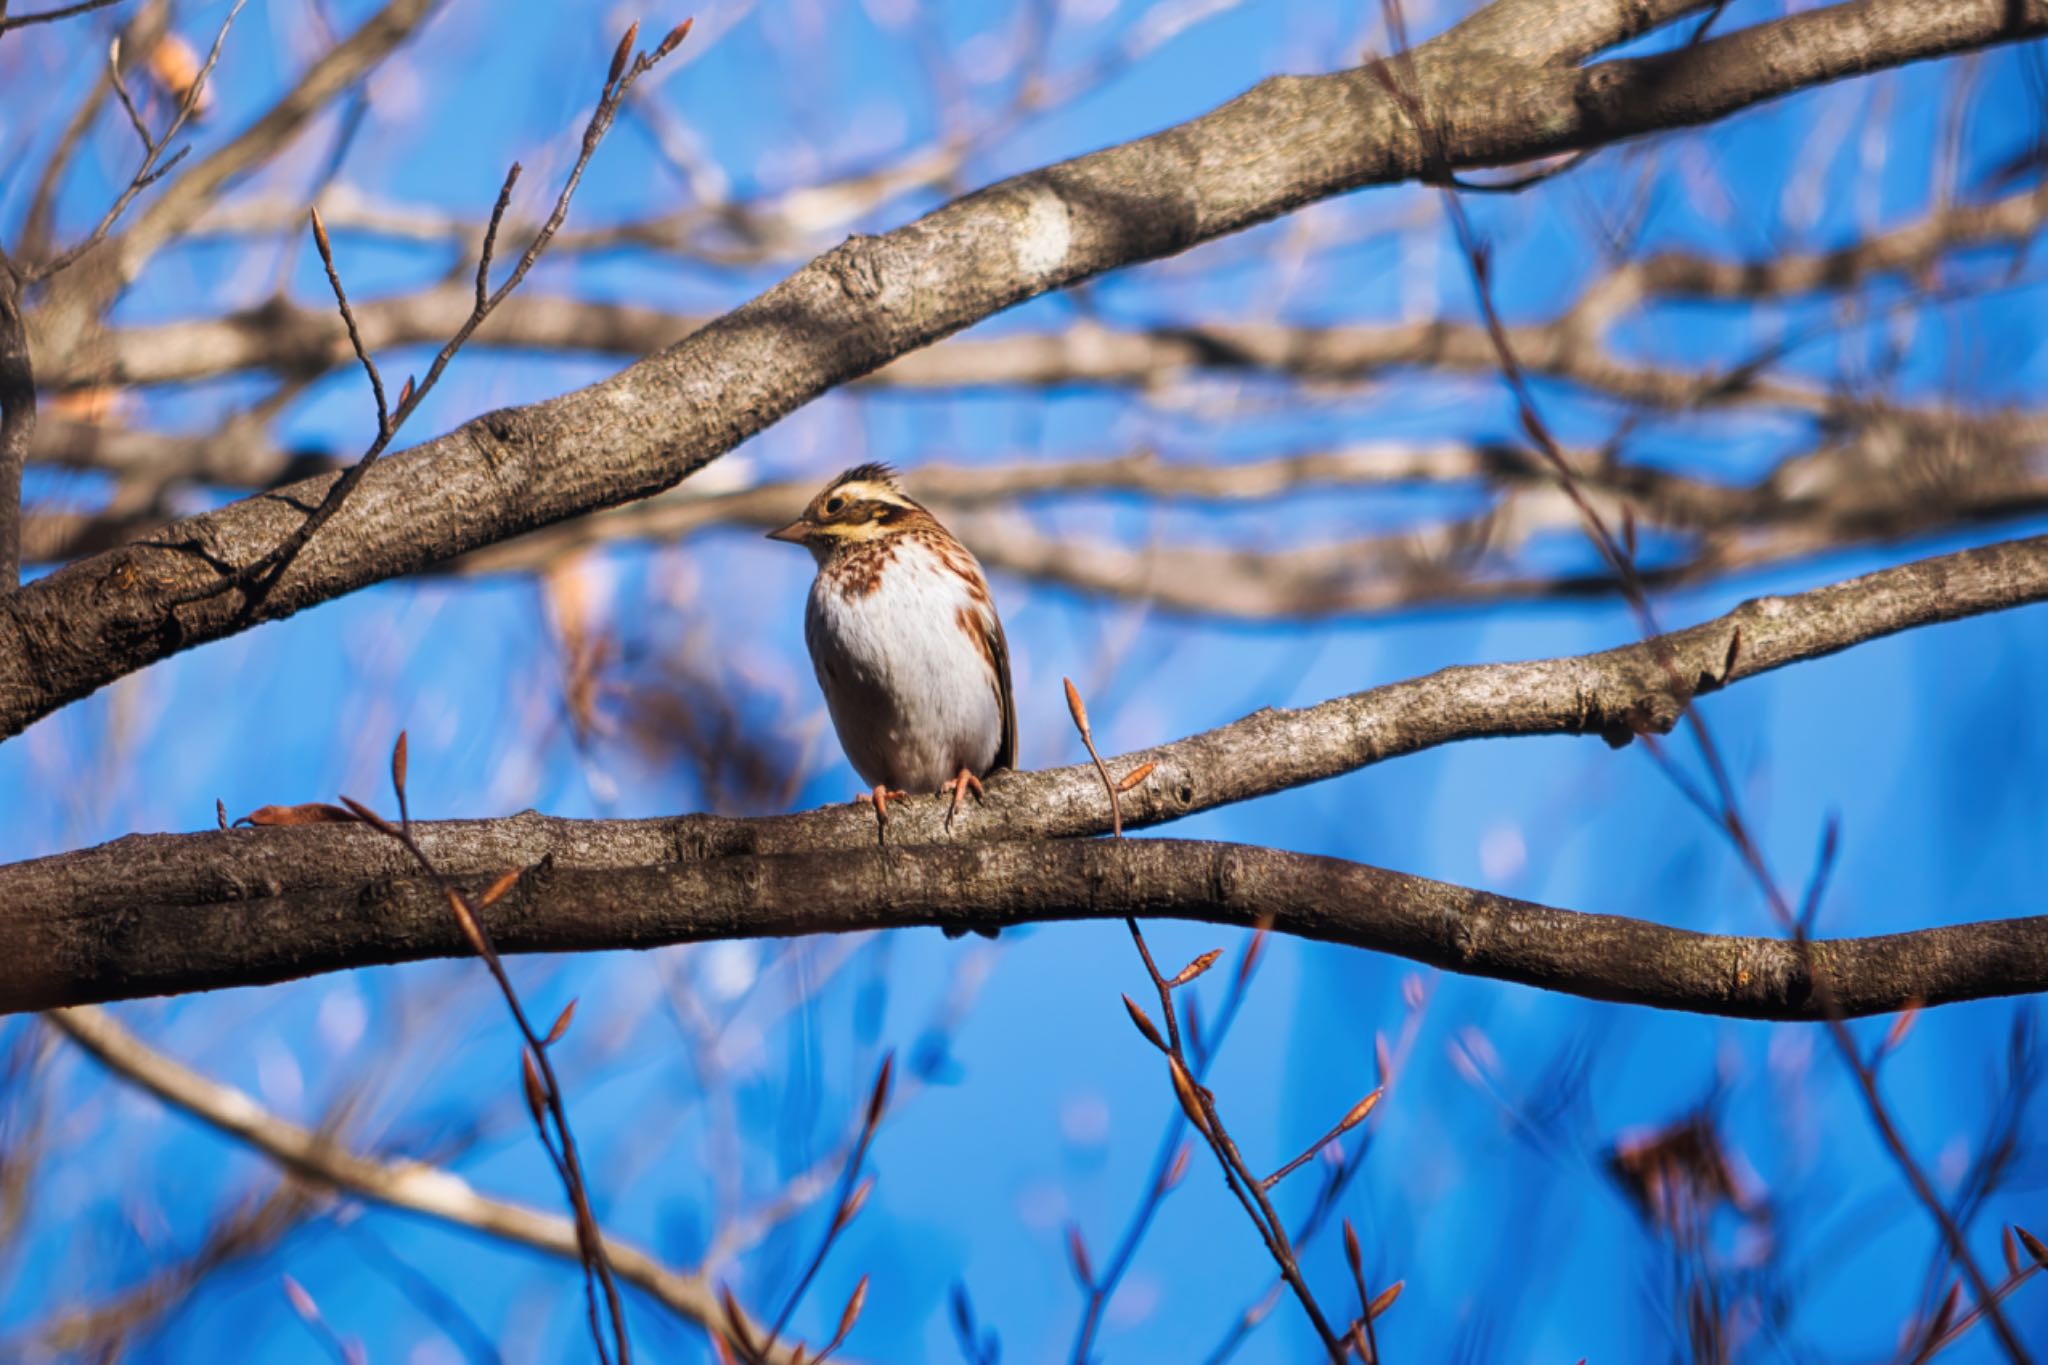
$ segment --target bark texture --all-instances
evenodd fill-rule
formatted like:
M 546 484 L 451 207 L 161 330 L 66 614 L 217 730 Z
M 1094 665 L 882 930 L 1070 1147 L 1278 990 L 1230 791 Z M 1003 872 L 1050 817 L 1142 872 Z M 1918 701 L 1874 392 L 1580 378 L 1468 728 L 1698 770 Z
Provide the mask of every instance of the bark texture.
M 509 951 L 645 947 L 679 940 L 1141 914 L 1250 924 L 1268 915 L 1285 931 L 1399 953 L 1448 968 L 1609 998 L 1756 1017 L 1811 1018 L 1810 984 L 1791 949 L 1767 939 L 1713 939 L 1638 921 L 1574 914 L 1333 860 L 1224 845 L 1040 843 L 1107 830 L 1106 800 L 1093 767 L 996 776 L 986 806 L 967 813 L 950 847 L 940 801 L 908 801 L 891 817 L 892 849 L 875 850 L 872 814 L 845 806 L 759 820 L 693 815 L 640 821 L 583 821 L 537 816 L 417 825 L 419 841 L 440 869 L 479 889 L 509 869 L 531 869 L 491 926 Z M 1612 744 L 1673 727 L 1695 695 L 1905 629 L 2048 599 L 2048 536 L 1935 557 L 1797 595 L 1758 599 L 1691 629 L 1589 656 L 1459 667 L 1292 711 L 1264 710 L 1214 730 L 1112 760 L 1115 775 L 1151 761 L 1152 775 L 1122 799 L 1126 826 L 1153 825 L 1463 739 L 1534 734 L 1600 735 Z M 394 842 L 357 825 L 129 836 L 91 849 L 0 867 L 0 1007 L 16 1010 L 238 984 L 467 951 L 443 901 Z M 1850 1013 L 2041 988 L 2042 922 L 2022 920 L 1835 944 L 1821 950 Z
M 1021 301 L 1119 267 L 1171 254 L 1345 190 L 1565 152 L 1707 121 L 1821 82 L 2048 31 L 2048 0 L 1975 0 L 1941 5 L 1861 0 L 1742 30 L 1664 55 L 1571 65 L 1695 7 L 1678 3 L 1571 5 L 1505 0 L 1397 62 L 1315 77 L 1274 77 L 1213 112 L 1149 137 L 1026 174 L 977 192 L 883 236 L 853 239 L 676 345 L 593 387 L 538 405 L 486 414 L 450 434 L 378 462 L 345 507 L 253 609 L 223 583 L 292 534 L 333 476 L 312 479 L 174 524 L 143 542 L 81 560 L 0 601 L 0 736 L 166 655 L 563 519 L 635 499 L 672 485 L 815 396 Z

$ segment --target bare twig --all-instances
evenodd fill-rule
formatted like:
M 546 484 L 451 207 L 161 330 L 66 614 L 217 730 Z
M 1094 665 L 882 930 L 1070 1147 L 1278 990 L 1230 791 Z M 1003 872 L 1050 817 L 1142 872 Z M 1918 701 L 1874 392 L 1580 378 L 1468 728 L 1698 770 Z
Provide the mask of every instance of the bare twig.
M 0 6 L 0 35 L 17 28 L 59 21 L 108 7 L 119 0 L 76 0 L 78 2 L 55 9 L 12 16 L 4 14 L 4 6 Z
M 457 1173 L 415 1159 L 381 1160 L 354 1152 L 330 1135 L 297 1126 L 269 1112 L 249 1094 L 208 1078 L 146 1044 L 96 1006 L 51 1011 L 49 1021 L 111 1071 L 299 1176 L 379 1205 L 399 1209 L 571 1261 L 583 1259 L 582 1240 L 574 1220 L 480 1194 Z M 621 1278 L 680 1316 L 722 1335 L 730 1329 L 724 1310 L 702 1277 L 670 1270 L 646 1250 L 607 1238 L 607 1254 Z
M 179 101 L 173 117 L 162 133 L 152 136 L 127 90 L 119 68 L 119 40 L 108 54 L 108 79 L 117 93 L 143 146 L 143 159 L 129 181 L 87 236 L 32 268 L 30 282 L 43 282 L 74 264 L 101 243 L 138 194 L 158 182 L 183 159 L 189 149 L 182 148 L 165 158 L 165 150 L 198 110 L 212 72 L 221 55 L 228 32 L 248 0 L 235 0 L 216 34 L 205 61 Z
M 522 166 L 515 161 L 505 176 L 488 221 L 475 275 L 474 301 L 468 316 L 439 350 L 417 386 L 408 378 L 395 408 L 387 412 L 381 378 L 367 351 L 332 258 L 328 237 L 316 209 L 312 216 L 314 234 L 353 347 L 370 378 L 377 409 L 378 433 L 362 457 L 330 485 L 324 496 L 294 531 L 268 552 L 188 599 L 196 602 L 233 589 L 244 593 L 244 614 L 255 612 L 307 543 L 336 514 L 403 425 L 439 381 L 451 361 L 479 327 L 521 283 L 560 228 L 587 167 L 634 83 L 677 48 L 694 22 L 687 20 L 670 31 L 651 52 L 634 50 L 637 22 L 623 37 L 582 138 L 581 147 L 550 212 L 505 280 L 494 291 L 487 288 L 498 235 Z
M 588 1187 L 549 1050 L 571 1016 L 566 1009 L 546 1037 L 536 1032 L 479 916 L 517 882 L 519 872 L 505 873 L 475 902 L 442 873 L 414 838 L 406 794 L 407 740 L 402 731 L 394 746 L 391 763 L 392 781 L 402 820 L 396 827 L 345 795 L 342 800 L 361 821 L 402 846 L 439 888 L 463 933 L 490 972 L 523 1039 L 522 1064 L 530 1112 L 538 1134 L 562 1182 L 571 1204 L 588 1294 L 591 1331 L 601 1363 L 612 1361 L 614 1349 L 619 1365 L 630 1365 L 631 1349 L 624 1321 L 624 1309 L 601 1229 L 589 1202 Z M 598 1296 L 601 1288 L 610 1323 L 609 1345 L 598 1320 Z

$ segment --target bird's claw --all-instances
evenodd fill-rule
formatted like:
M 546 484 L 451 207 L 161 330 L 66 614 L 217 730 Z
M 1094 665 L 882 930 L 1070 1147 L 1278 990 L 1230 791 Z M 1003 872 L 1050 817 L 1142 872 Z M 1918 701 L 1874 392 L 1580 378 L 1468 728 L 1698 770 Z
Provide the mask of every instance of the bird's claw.
M 876 810 L 878 829 L 878 844 L 886 849 L 886 833 L 888 821 L 887 802 L 892 799 L 908 799 L 908 792 L 890 789 L 884 784 L 878 784 L 869 791 L 859 793 L 855 799 L 855 804 L 872 804 Z
M 977 801 L 985 801 L 986 794 L 981 780 L 964 767 L 956 777 L 942 786 L 939 792 L 941 796 L 951 793 L 951 799 L 945 823 L 946 830 L 951 831 L 954 818 L 960 809 L 965 792 L 971 787 L 975 793 Z

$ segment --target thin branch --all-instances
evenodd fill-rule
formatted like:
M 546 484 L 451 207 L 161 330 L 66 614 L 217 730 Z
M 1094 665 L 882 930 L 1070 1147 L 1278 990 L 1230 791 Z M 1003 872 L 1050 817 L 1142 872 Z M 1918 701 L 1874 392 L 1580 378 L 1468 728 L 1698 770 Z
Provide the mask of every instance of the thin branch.
M 13 29 L 62 20 L 108 7 L 119 0 L 78 0 L 78 2 L 57 9 L 12 16 L 0 12 L 0 35 Z
M 400 1209 L 571 1261 L 582 1257 L 575 1221 L 480 1194 L 461 1175 L 411 1159 L 387 1161 L 360 1155 L 328 1137 L 293 1124 L 269 1112 L 245 1092 L 210 1079 L 148 1046 L 102 1009 L 83 1007 L 50 1012 L 48 1020 L 113 1072 L 306 1180 L 387 1207 Z M 609 1257 L 620 1278 L 682 1317 L 720 1334 L 732 1326 L 712 1290 L 701 1278 L 669 1269 L 647 1251 L 614 1238 L 608 1242 Z
M 631 86 L 679 46 L 693 23 L 688 19 L 670 31 L 652 52 L 633 51 L 637 23 L 624 36 L 582 138 L 581 147 L 549 214 L 501 286 L 486 292 L 498 232 L 522 169 L 513 162 L 496 197 L 476 269 L 474 302 L 468 316 L 439 350 L 417 387 L 408 378 L 395 409 L 387 411 L 382 380 L 367 351 L 332 258 L 331 246 L 316 209 L 311 215 L 314 234 L 355 353 L 369 374 L 377 407 L 378 433 L 365 454 L 330 485 L 322 499 L 293 531 L 265 553 L 187 599 L 187 604 L 237 589 L 244 594 L 243 614 L 253 615 L 311 538 L 338 512 L 417 407 L 435 387 L 455 355 L 496 308 L 519 286 L 561 226 L 580 181 Z
M 29 720 L 172 652 L 231 634 L 523 531 L 669 487 L 816 395 L 1018 302 L 1122 266 L 1173 253 L 1347 189 L 1408 179 L 1428 169 L 1412 130 L 1368 71 L 1266 82 L 1230 104 L 1160 135 L 1041 169 L 959 200 L 891 233 L 853 239 L 741 308 L 610 381 L 542 405 L 498 411 L 371 469 L 349 533 L 325 538 L 317 570 L 291 575 L 255 611 L 198 596 L 277 544 L 328 491 L 324 482 L 230 505 L 167 530 L 160 543 L 115 551 L 36 580 L 0 609 L 0 732 L 13 733 Z M 1458 135 L 1457 165 L 1502 164 L 1706 121 L 1830 80 L 2048 32 L 2048 4 L 1969 0 L 1934 7 L 1866 0 L 1793 15 L 1708 40 L 1682 54 L 1615 59 L 1570 70 L 1548 65 L 1554 51 L 1619 43 L 1687 7 L 1634 4 L 1531 13 L 1520 0 L 1502 0 L 1418 50 L 1415 58 Z M 1048 250 L 1018 251 L 1023 228 Z
M 152 136 L 138 112 L 119 71 L 119 40 L 108 54 L 108 78 L 118 94 L 143 145 L 143 158 L 130 180 L 86 236 L 50 258 L 36 264 L 29 273 L 30 282 L 44 282 L 68 268 L 102 242 L 138 194 L 158 182 L 184 158 L 188 149 L 182 148 L 165 158 L 165 150 L 197 110 L 211 75 L 223 51 L 227 35 L 248 0 L 235 0 L 214 38 L 213 44 L 193 81 L 187 86 L 172 118 L 161 134 Z
M 2048 600 L 2048 536 L 1945 555 L 1793 596 L 1762 598 L 1706 623 L 1650 642 L 1573 658 L 1457 667 L 1293 711 L 1266 710 L 1207 733 L 1114 759 L 1116 772 L 1152 764 L 1150 778 L 1125 794 L 1122 814 L 1127 830 L 1284 790 L 1450 742 L 1513 735 L 1595 734 L 1616 745 L 1671 728 L 1691 696 L 1906 629 Z M 442 952 L 413 938 L 415 911 L 434 919 L 433 944 L 449 943 L 442 901 L 395 904 L 389 924 L 362 907 L 327 919 L 305 907 L 362 903 L 366 882 L 407 870 L 366 833 L 331 826 L 130 837 L 108 845 L 0 868 L 0 1001 L 15 1009 L 297 975 L 295 951 L 317 952 L 336 965 Z M 704 816 L 638 821 L 573 821 L 537 816 L 416 826 L 416 837 L 440 867 L 466 885 L 512 868 L 550 863 L 558 887 L 567 869 L 640 876 L 647 866 L 686 858 L 731 860 L 719 877 L 739 874 L 753 856 L 870 848 L 873 821 L 844 806 L 796 815 L 754 820 Z M 1088 765 L 1000 777 L 973 831 L 986 839 L 1033 840 L 1108 832 L 1098 773 Z M 818 902 L 762 905 L 759 921 L 706 920 L 671 905 L 645 924 L 671 938 L 827 930 L 910 920 Z M 947 843 L 943 802 L 906 801 L 897 815 L 905 845 Z M 566 947 L 627 946 L 594 922 L 558 927 Z M 1961 998 L 1976 988 L 1960 960 L 1925 998 Z M 1796 1000 L 1766 996 L 1756 1008 L 1802 1017 Z M 1857 1009 L 1899 1008 L 1909 993 L 1865 997 Z M 1673 696 L 1667 662 L 1688 685 Z M 233 945 L 224 956 L 206 954 L 208 945 Z M 119 935 L 93 927 L 120 923 Z

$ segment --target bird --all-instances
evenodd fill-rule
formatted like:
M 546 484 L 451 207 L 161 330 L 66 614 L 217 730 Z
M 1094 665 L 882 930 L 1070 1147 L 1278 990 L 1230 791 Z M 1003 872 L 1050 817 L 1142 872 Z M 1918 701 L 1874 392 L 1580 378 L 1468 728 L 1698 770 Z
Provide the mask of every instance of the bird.
M 982 778 L 1016 764 L 1017 734 L 1009 649 L 987 581 L 975 556 L 921 504 L 906 494 L 895 470 L 884 463 L 865 463 L 846 470 L 820 490 L 797 520 L 768 534 L 768 538 L 809 548 L 818 566 L 805 611 L 805 641 L 840 744 L 867 789 L 855 799 L 874 805 L 880 844 L 887 847 L 888 803 L 916 790 L 951 797 L 945 824 L 950 831 L 968 790 L 985 800 Z

